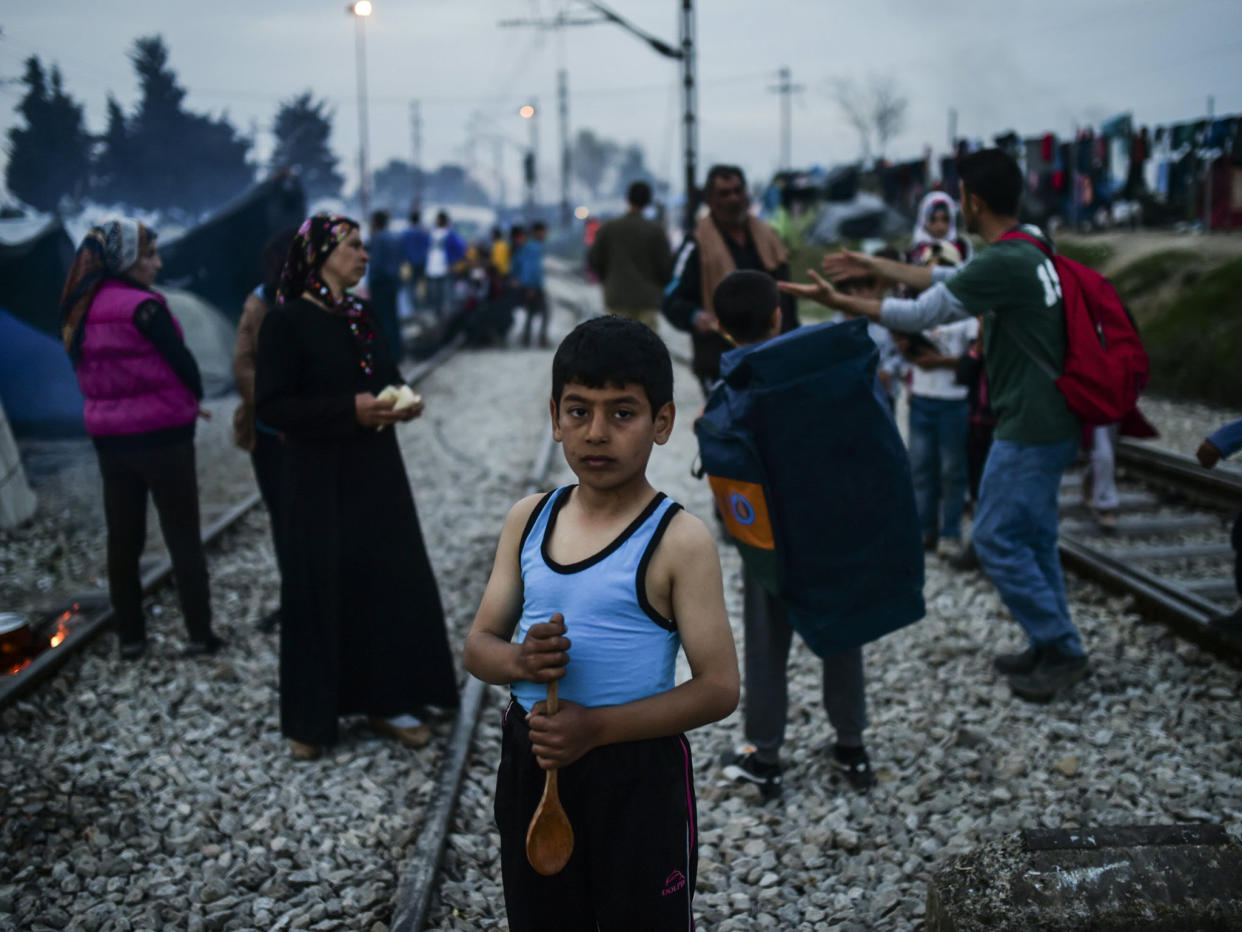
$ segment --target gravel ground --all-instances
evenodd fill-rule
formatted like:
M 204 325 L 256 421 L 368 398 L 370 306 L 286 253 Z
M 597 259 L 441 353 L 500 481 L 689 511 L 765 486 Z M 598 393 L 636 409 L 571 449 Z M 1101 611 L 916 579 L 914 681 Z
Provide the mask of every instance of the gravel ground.
M 1093 676 L 1049 707 L 1014 700 L 989 668 L 991 655 L 1019 644 L 1020 634 L 988 582 L 976 573 L 956 573 L 934 558 L 927 565 L 927 618 L 867 648 L 872 725 L 866 737 L 880 783 L 866 798 L 833 781 L 826 764 L 833 738 L 820 704 L 817 659 L 798 641 L 791 656 L 790 710 L 783 800 L 764 806 L 754 790 L 721 784 L 717 759 L 741 740 L 741 713 L 692 734 L 701 831 L 697 917 L 703 930 L 909 930 L 922 928 L 928 877 L 948 858 L 1019 828 L 1213 821 L 1242 834 L 1242 760 L 1236 753 L 1242 675 L 1135 615 L 1124 600 L 1107 597 L 1084 582 L 1070 579 L 1071 608 L 1093 658 Z M 506 929 L 498 859 L 499 840 L 491 818 L 502 692 L 493 689 L 475 743 L 430 927 L 455 930 Z M 696 448 L 689 421 L 703 402 L 692 379 L 679 367 L 677 393 L 680 419 L 669 444 L 652 454 L 651 481 L 703 518 L 710 514 L 708 487 L 688 474 Z M 1200 439 L 1223 412 L 1150 405 L 1159 420 L 1186 424 L 1186 435 Z M 728 606 L 741 651 L 739 560 L 731 547 L 721 544 Z M 558 482 L 572 481 L 562 464 Z
M 740 739 L 740 715 L 694 733 L 702 844 L 697 911 L 703 929 L 912 929 L 920 927 L 927 877 L 943 859 L 1019 827 L 1208 820 L 1242 827 L 1242 762 L 1231 745 L 1242 722 L 1237 703 L 1242 676 L 1131 614 L 1126 604 L 1073 581 L 1071 603 L 1093 657 L 1095 675 L 1049 708 L 1019 703 L 989 671 L 989 655 L 1020 640 L 989 584 L 976 574 L 954 574 L 932 559 L 928 566 L 928 619 L 869 647 L 870 748 L 881 784 L 868 798 L 831 783 L 825 759 L 832 738 L 819 706 L 817 661 L 799 643 L 791 659 L 791 708 L 784 801 L 763 807 L 752 791 L 719 784 L 716 759 Z M 110 638 L 96 644 L 26 701 L 0 713 L 0 929 L 383 929 L 391 913 L 397 872 L 416 835 L 449 721 L 436 719 L 438 739 L 423 752 L 408 752 L 351 724 L 339 746 L 320 762 L 298 765 L 288 758 L 276 725 L 276 640 L 252 628 L 277 598 L 266 516 L 249 515 L 209 555 L 219 629 L 234 643 L 221 657 L 194 662 L 177 657 L 184 630 L 171 588 L 150 599 L 152 651 L 137 665 L 120 666 Z M 428 414 L 401 434 L 416 501 L 443 593 L 454 643 L 458 646 L 484 585 L 502 516 L 523 486 L 544 432 L 548 351 L 499 351 L 461 355 L 427 382 Z M 102 530 L 93 456 L 45 480 L 31 476 L 45 501 L 33 524 L 0 537 L 0 605 L 19 607 L 100 581 Z M 501 692 L 493 689 L 477 737 L 431 928 L 468 930 L 505 928 L 491 809 Z M 688 475 L 695 448 L 689 420 L 702 404 L 696 384 L 679 369 L 679 423 L 670 444 L 652 456 L 652 481 L 702 517 L 709 513 L 708 488 Z M 249 462 L 226 443 L 231 402 L 224 401 L 199 438 L 203 501 L 234 500 L 250 487 Z M 1169 405 L 1169 423 L 1184 422 L 1190 450 L 1230 413 Z M 740 623 L 739 560 L 722 544 L 729 612 Z M 589 306 L 598 292 L 573 284 L 562 294 Z M 28 448 L 27 464 L 65 451 Z M 1173 434 L 1154 403 L 1146 406 L 1168 438 Z
M 303 765 L 289 759 L 277 726 L 277 638 L 255 632 L 254 624 L 277 600 L 277 583 L 266 514 L 255 510 L 208 553 L 216 623 L 231 644 L 219 657 L 194 662 L 178 657 L 184 632 L 174 592 L 166 587 L 148 601 L 152 649 L 140 664 L 120 665 L 111 636 L 98 641 L 31 697 L 0 714 L 0 929 L 383 929 L 391 914 L 399 866 L 417 832 L 451 720 L 433 718 L 439 738 L 419 753 L 376 738 L 357 722 L 347 724 L 341 743 L 320 761 Z M 407 465 L 457 651 L 487 578 L 500 519 L 523 487 L 544 435 L 548 351 L 461 353 L 423 384 L 427 414 L 399 431 Z M 94 462 L 86 458 L 43 487 L 78 491 L 79 530 L 53 531 L 40 519 L 4 541 L 6 561 L 23 548 L 49 547 L 49 532 L 72 557 L 47 573 L 46 588 L 73 583 L 102 557 L 102 534 L 87 508 Z M 202 432 L 199 461 L 219 484 L 249 480 L 249 461 L 229 449 L 226 436 Z M 48 514 L 74 514 L 75 504 L 47 494 Z M 5 579 L 35 581 L 27 568 L 5 566 Z M 213 466 L 233 459 L 239 466 L 230 477 Z

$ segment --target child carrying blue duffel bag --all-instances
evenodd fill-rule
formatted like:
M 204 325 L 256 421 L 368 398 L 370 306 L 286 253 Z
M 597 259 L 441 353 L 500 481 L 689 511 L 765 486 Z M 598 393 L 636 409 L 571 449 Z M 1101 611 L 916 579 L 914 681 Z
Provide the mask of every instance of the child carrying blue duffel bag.
M 923 617 L 923 551 L 907 453 L 875 377 L 878 352 L 862 320 L 806 327 L 730 351 L 721 358 L 721 377 L 695 427 L 702 462 L 724 523 L 753 578 L 784 605 L 793 628 L 817 655 L 824 657 L 870 642 Z

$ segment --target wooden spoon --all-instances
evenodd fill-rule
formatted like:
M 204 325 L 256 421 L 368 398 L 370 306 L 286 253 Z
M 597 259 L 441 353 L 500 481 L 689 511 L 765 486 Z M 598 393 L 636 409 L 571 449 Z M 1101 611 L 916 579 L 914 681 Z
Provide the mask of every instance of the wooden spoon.
M 564 868 L 572 853 L 574 842 L 572 827 L 559 800 L 557 784 L 557 768 L 546 770 L 544 793 L 529 825 L 526 837 L 526 852 L 529 863 L 536 872 L 545 876 L 555 875 Z M 556 680 L 549 684 L 546 704 L 548 715 L 556 715 L 559 706 Z

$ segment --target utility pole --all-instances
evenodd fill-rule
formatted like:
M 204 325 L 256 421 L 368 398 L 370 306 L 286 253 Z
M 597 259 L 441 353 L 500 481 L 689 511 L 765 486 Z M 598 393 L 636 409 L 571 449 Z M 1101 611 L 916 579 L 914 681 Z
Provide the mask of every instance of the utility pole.
M 569 121 L 568 109 L 569 105 L 568 94 L 568 73 L 565 67 L 558 69 L 558 100 L 560 159 L 560 222 L 563 227 L 569 226 L 571 215 L 569 201 L 570 171 L 570 158 L 568 121 Z
M 498 216 L 503 212 L 506 200 L 506 193 L 503 169 L 503 151 L 504 139 L 496 135 L 493 139 L 494 174 L 497 186 L 497 212 Z
M 1213 183 L 1213 162 L 1209 155 L 1207 162 L 1204 195 L 1204 229 L 1209 232 L 1212 228 L 1212 205 Z M 1210 138 L 1211 125 L 1214 115 L 1214 96 L 1209 95 L 1207 99 L 1207 118 L 1209 137 Z
M 697 150 L 698 146 L 697 95 L 695 57 L 695 21 L 693 0 L 682 0 L 682 11 L 680 19 L 680 28 L 683 95 L 683 131 L 685 182 L 685 209 L 683 217 L 683 228 L 688 234 L 694 228 L 699 198 L 697 183 Z
M 794 85 L 791 81 L 791 70 L 787 65 L 779 68 L 777 85 L 768 89 L 781 96 L 781 140 L 780 159 L 778 169 L 787 171 L 793 169 L 792 152 L 792 131 L 791 98 L 794 93 L 799 93 L 804 89 L 804 85 Z
M 366 18 L 372 13 L 372 3 L 360 0 L 346 9 L 354 16 L 356 33 L 356 58 L 359 136 L 359 195 L 361 210 L 364 217 L 369 216 L 370 204 L 370 183 L 368 165 L 369 131 L 368 125 L 365 38 L 364 24 Z
M 411 198 L 412 210 L 421 210 L 423 184 L 421 153 L 422 140 L 421 135 L 422 125 L 420 101 L 414 99 L 410 106 L 410 113 L 412 141 L 412 194 Z
M 957 139 L 958 115 L 956 108 L 950 108 L 948 111 L 948 148 L 951 155 L 956 153 Z

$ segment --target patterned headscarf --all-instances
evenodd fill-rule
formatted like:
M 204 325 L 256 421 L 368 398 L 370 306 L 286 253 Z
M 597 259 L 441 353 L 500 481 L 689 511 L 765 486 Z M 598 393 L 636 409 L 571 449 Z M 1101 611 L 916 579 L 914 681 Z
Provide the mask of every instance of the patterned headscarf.
M 375 330 L 360 299 L 346 291 L 338 300 L 319 274 L 331 254 L 359 225 L 356 221 L 340 215 L 316 214 L 303 221 L 293 240 L 281 276 L 276 298 L 277 305 L 285 305 L 298 299 L 305 293 L 311 294 L 331 312 L 344 315 L 348 320 L 350 330 L 361 351 L 360 368 L 369 376 L 374 370 L 374 355 Z
M 289 250 L 278 288 L 277 304 L 282 305 L 298 299 L 307 291 L 333 310 L 344 311 L 349 303 L 361 305 L 357 298 L 347 294 L 338 301 L 320 276 L 321 269 L 335 248 L 359 227 L 358 223 L 344 216 L 328 214 L 316 214 L 306 219 L 298 229 Z
M 65 283 L 61 298 L 61 333 L 66 349 L 76 364 L 80 349 L 81 324 L 100 285 L 108 278 L 119 278 L 137 262 L 143 248 L 155 240 L 157 234 L 134 218 L 118 217 L 103 222 L 91 229 L 84 238 L 76 254 Z

